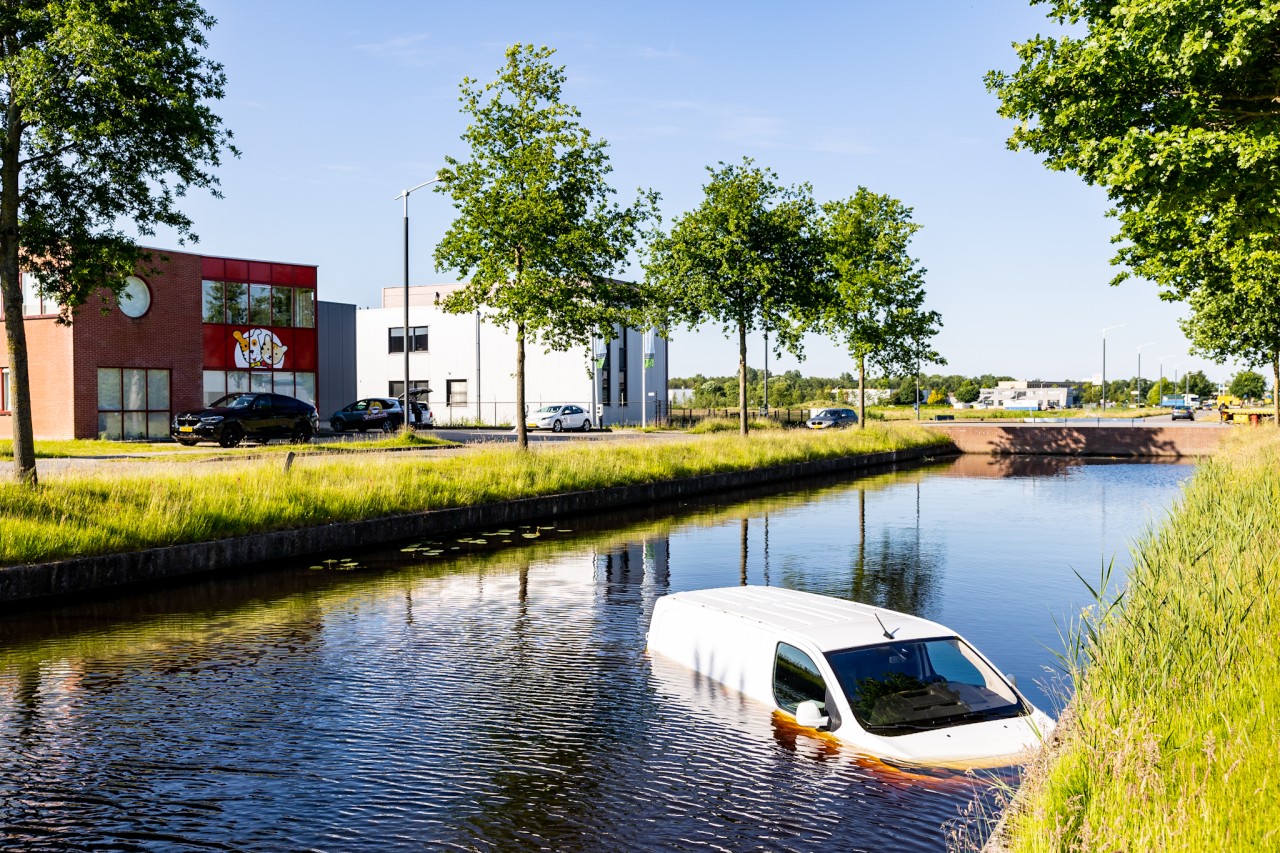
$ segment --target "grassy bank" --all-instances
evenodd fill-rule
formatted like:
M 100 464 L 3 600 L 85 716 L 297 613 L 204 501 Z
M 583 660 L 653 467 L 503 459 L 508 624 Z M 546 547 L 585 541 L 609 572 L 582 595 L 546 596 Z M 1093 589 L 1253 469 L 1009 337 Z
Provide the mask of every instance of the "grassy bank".
M 1280 772 L 1274 767 L 1280 750 L 1280 610 L 1274 600 L 1280 568 L 1280 441 L 1267 430 L 1232 437 L 1220 456 L 1203 463 L 1170 518 L 1135 547 L 1135 563 L 1124 598 L 1112 608 L 1106 595 L 1080 622 L 1076 649 L 1084 669 L 1075 673 L 1078 691 L 1061 734 L 1061 744 L 1030 771 L 1017 811 L 1008 818 L 1008 848 L 1015 850 L 1280 850 Z
M 756 436 L 714 435 L 695 440 L 657 444 L 647 442 L 570 444 L 521 453 L 509 445 L 480 446 L 461 454 L 424 459 L 416 454 L 309 457 L 286 473 L 277 458 L 209 465 L 158 463 L 125 471 L 62 475 L 33 490 L 10 483 L 0 484 L 0 566 L 222 538 L 244 534 L 621 485 L 625 485 L 941 443 L 946 441 L 918 427 L 869 427 L 835 432 L 774 431 Z

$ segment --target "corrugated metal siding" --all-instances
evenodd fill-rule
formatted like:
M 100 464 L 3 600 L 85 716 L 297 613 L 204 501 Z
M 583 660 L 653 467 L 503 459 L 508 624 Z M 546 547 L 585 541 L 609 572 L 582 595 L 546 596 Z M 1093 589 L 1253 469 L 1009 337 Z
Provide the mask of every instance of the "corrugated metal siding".
M 317 317 L 318 345 L 318 368 L 317 407 L 322 423 L 335 411 L 356 399 L 356 306 L 352 304 L 319 301 Z

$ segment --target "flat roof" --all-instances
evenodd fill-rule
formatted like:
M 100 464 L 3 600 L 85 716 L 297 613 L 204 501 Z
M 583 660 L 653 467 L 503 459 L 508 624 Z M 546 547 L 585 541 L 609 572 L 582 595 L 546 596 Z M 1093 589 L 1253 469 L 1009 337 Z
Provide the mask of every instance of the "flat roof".
M 806 592 L 776 587 L 740 586 L 674 593 L 672 597 L 689 605 L 700 606 L 759 623 L 772 629 L 806 636 L 824 652 L 886 642 L 885 628 L 901 640 L 955 635 L 953 631 L 937 623 L 897 611 Z

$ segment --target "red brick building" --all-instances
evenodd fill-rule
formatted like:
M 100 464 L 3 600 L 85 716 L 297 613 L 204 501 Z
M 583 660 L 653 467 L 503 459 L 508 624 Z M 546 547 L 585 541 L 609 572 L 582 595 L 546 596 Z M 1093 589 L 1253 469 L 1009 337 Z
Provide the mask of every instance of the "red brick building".
M 36 438 L 167 438 L 172 413 L 202 406 L 230 391 L 273 391 L 315 403 L 317 382 L 316 267 L 152 250 L 154 273 L 129 277 L 127 294 L 103 313 L 93 298 L 79 311 L 70 327 L 57 324 L 58 307 L 39 297 L 33 276 L 23 275 L 25 321 L 34 430 Z M 11 438 L 10 382 L 6 351 L 0 350 L 0 438 Z

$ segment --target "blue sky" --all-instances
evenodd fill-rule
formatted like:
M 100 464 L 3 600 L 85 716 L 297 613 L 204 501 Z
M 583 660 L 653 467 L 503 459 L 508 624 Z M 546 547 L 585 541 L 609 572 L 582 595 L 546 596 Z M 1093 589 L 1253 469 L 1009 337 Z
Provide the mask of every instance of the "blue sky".
M 1110 287 L 1113 221 L 1105 218 L 1106 196 L 1072 175 L 1047 172 L 1033 155 L 1006 150 L 1008 128 L 981 82 L 985 70 L 1014 67 L 1013 41 L 1053 29 L 1041 11 L 1017 0 L 806 3 L 553 3 L 312 2 L 305 4 L 211 0 L 206 7 L 220 22 L 210 36 L 210 54 L 227 67 L 227 98 L 216 106 L 244 154 L 220 168 L 224 200 L 194 194 L 186 202 L 206 253 L 318 264 L 322 299 L 377 305 L 381 288 L 402 283 L 401 189 L 433 177 L 443 155 L 465 156 L 457 94 L 461 78 L 493 79 L 507 45 L 519 41 L 555 47 L 568 75 L 565 98 L 581 110 L 583 123 L 610 143 L 614 185 L 625 202 L 642 186 L 659 190 L 666 223 L 700 203 L 707 165 L 751 156 L 787 183 L 810 182 L 819 201 L 851 195 L 859 185 L 903 199 L 923 228 L 912 246 L 928 272 L 929 304 L 944 317 L 937 347 L 948 360 L 947 373 L 993 372 L 1031 379 L 1086 378 L 1101 371 L 1101 328 L 1124 323 L 1108 333 L 1108 377 L 1136 374 L 1139 344 L 1144 376 L 1200 368 L 1217 380 L 1233 372 L 1189 356 L 1177 322 L 1183 306 L 1161 302 L 1148 282 Z M 412 283 L 452 280 L 431 267 L 435 242 L 454 212 L 445 197 L 420 191 L 410 199 Z M 676 333 L 671 349 L 672 375 L 733 373 L 736 346 L 714 328 Z M 813 339 L 799 368 L 808 375 L 837 375 L 853 366 L 831 343 Z M 773 370 L 797 367 L 794 358 L 770 358 Z M 749 362 L 760 367 L 763 351 L 757 338 Z M 171 234 L 147 241 L 173 247 Z

